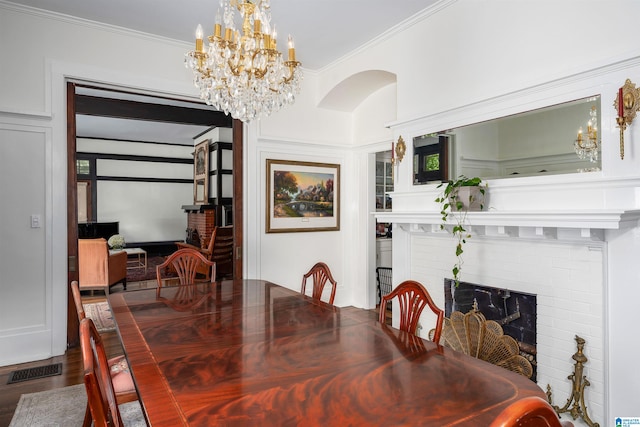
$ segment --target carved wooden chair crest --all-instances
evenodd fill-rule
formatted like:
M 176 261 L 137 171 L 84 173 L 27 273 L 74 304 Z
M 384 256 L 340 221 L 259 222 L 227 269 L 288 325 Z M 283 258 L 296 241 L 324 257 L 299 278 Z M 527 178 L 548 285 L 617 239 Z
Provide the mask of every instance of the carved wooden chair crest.
M 408 280 L 401 283 L 387 295 L 383 296 L 380 305 L 380 315 L 379 319 L 380 323 L 385 323 L 385 313 L 387 305 L 393 298 L 398 297 L 400 308 L 400 329 L 410 333 L 415 334 L 417 329 L 421 313 L 427 305 L 437 317 L 436 325 L 433 337 L 433 341 L 439 343 L 443 325 L 444 311 L 436 306 L 428 292 L 423 285 L 416 281 Z
M 324 288 L 328 281 L 332 287 L 328 303 L 333 304 L 336 292 L 337 283 L 333 277 L 329 268 L 324 262 L 317 262 L 310 270 L 310 271 L 303 275 L 301 290 L 301 294 L 305 294 L 307 279 L 312 276 L 313 282 L 312 296 L 314 299 L 321 300 Z

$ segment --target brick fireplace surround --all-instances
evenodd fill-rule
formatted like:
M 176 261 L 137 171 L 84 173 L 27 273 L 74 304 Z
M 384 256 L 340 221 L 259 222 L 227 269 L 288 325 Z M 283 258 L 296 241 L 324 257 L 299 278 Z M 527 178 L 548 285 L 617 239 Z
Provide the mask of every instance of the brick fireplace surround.
M 535 186 L 520 178 L 490 181 L 489 211 L 469 213 L 472 237 L 465 244 L 461 281 L 488 284 L 495 287 L 537 295 L 537 383 L 544 391 L 549 383 L 552 388 L 554 405 L 564 406 L 571 393 L 571 383 L 567 378 L 573 371 L 575 362 L 570 358 L 576 352 L 575 335 L 586 339 L 585 354 L 588 359 L 584 373 L 591 384 L 585 391 L 585 403 L 592 420 L 607 426 L 606 409 L 609 404 L 608 355 L 607 315 L 610 283 L 617 277 L 609 271 L 620 269 L 612 259 L 630 243 L 628 235 L 636 233 L 640 211 L 617 208 L 599 208 L 587 204 L 607 199 L 599 194 L 594 197 L 594 182 L 584 182 L 586 177 L 577 174 L 564 176 L 564 185 L 558 185 L 551 176 L 534 178 Z M 438 205 L 432 202 L 439 193 L 432 185 L 418 191 L 392 193 L 394 212 L 376 213 L 377 222 L 393 222 L 393 247 L 394 285 L 406 279 L 416 279 L 425 285 L 439 306 L 444 307 L 443 279 L 451 277 L 451 269 L 455 261 L 454 240 L 449 232 L 440 230 L 441 218 Z M 564 197 L 561 192 L 566 185 L 572 189 L 572 200 L 578 201 L 571 210 L 554 210 L 554 199 Z M 621 180 L 615 186 L 631 188 L 637 183 Z M 579 419 L 573 422 L 577 426 L 586 425 Z M 431 325 L 431 319 L 425 319 L 424 324 Z
M 197 230 L 201 245 L 201 247 L 206 248 L 216 225 L 215 220 L 215 208 L 204 208 L 198 205 L 193 206 L 182 206 L 183 210 L 187 213 L 187 228 Z

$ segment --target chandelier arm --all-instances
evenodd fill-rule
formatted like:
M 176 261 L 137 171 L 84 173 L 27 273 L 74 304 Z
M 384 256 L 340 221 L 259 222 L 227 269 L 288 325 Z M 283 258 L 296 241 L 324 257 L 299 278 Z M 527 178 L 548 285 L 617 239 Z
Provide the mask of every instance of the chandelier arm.
M 268 71 L 269 65 L 272 64 L 271 55 L 268 49 L 256 49 L 253 54 L 251 58 L 251 62 L 252 66 L 251 70 L 248 74 L 253 75 L 260 79 L 264 78 Z M 266 63 L 263 68 L 255 66 L 254 67 L 255 59 L 258 54 L 267 55 L 268 58 Z
M 239 77 L 243 71 L 244 70 L 244 66 L 240 65 L 233 65 L 231 62 L 231 60 L 228 60 L 227 64 L 231 73 L 236 77 Z
M 288 68 L 290 73 L 288 77 L 284 77 L 283 82 L 287 84 L 291 82 L 293 80 L 295 73 L 296 68 L 300 65 L 300 63 L 296 61 L 286 61 L 285 64 Z

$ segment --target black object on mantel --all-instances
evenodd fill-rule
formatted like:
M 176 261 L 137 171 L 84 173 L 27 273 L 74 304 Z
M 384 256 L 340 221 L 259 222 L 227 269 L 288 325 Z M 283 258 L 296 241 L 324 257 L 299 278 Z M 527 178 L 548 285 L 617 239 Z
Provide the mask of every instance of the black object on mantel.
M 199 205 L 182 205 L 181 208 L 186 212 L 203 212 L 207 210 L 212 210 L 216 208 L 216 206 L 212 204 L 203 204 Z

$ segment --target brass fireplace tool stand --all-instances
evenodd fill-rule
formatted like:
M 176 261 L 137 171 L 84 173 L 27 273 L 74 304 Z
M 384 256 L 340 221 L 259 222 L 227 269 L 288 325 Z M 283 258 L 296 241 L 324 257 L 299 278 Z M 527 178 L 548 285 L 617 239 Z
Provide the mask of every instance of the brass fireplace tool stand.
M 591 384 L 583 374 L 584 364 L 588 361 L 587 357 L 583 354 L 583 350 L 585 343 L 584 339 L 576 335 L 575 339 L 577 343 L 577 351 L 571 358 L 576 361 L 573 374 L 566 377 L 571 380 L 573 385 L 572 389 L 572 393 L 564 407 L 560 408 L 557 406 L 553 405 L 551 387 L 547 384 L 547 399 L 559 415 L 563 413 L 569 412 L 575 421 L 579 416 L 584 420 L 587 425 L 591 427 L 599 427 L 599 423 L 594 423 L 590 418 L 587 412 L 587 408 L 584 402 L 584 391 L 585 387 Z M 569 407 L 573 401 L 573 406 Z

